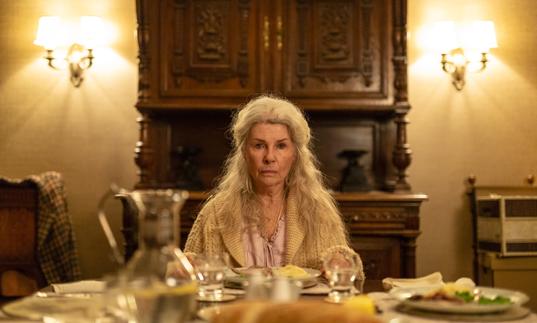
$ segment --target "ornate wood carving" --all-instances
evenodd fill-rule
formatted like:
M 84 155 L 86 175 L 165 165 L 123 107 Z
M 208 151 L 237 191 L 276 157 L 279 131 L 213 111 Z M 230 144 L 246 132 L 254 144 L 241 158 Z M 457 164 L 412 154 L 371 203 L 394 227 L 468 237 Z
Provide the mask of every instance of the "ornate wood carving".
M 348 3 L 332 5 L 324 3 L 320 6 L 320 43 L 321 63 L 329 63 L 339 61 L 348 61 L 350 52 L 351 51 L 349 41 L 350 31 L 347 29 L 351 20 L 351 8 Z
M 393 0 L 393 46 L 394 54 L 392 59 L 395 73 L 394 78 L 394 102 L 395 106 L 396 142 L 393 154 L 393 163 L 397 171 L 397 176 L 395 186 L 395 191 L 411 191 L 411 186 L 406 180 L 407 175 L 406 170 L 411 162 L 411 151 L 407 139 L 407 134 L 406 127 L 408 123 L 406 116 L 407 112 L 410 108 L 408 101 L 407 88 L 407 65 L 406 34 L 406 11 L 407 5 L 406 0 Z
M 242 87 L 246 86 L 248 79 L 248 28 L 250 5 L 250 0 L 239 0 L 240 22 L 240 31 L 239 35 L 240 39 L 240 44 L 238 62 L 237 73 Z
M 376 30 L 373 26 L 379 18 L 374 19 L 373 15 L 378 14 L 384 7 L 381 2 L 371 0 L 307 1 L 297 0 L 295 8 L 296 24 L 292 30 L 296 35 L 296 44 L 289 54 L 294 56 L 292 68 L 296 81 L 297 91 L 307 90 L 311 91 L 324 90 L 330 92 L 336 87 L 347 93 L 355 93 L 372 86 L 375 69 L 381 69 L 380 60 L 382 56 L 382 30 Z M 375 39 L 379 46 L 372 46 Z
M 305 78 L 308 73 L 308 62 L 307 47 L 308 43 L 305 36 L 309 34 L 309 26 L 306 22 L 309 15 L 310 6 L 308 5 L 308 1 L 302 0 L 297 0 L 297 15 L 298 19 L 296 19 L 302 23 L 298 23 L 298 43 L 296 69 L 296 75 L 298 79 L 298 82 L 301 87 L 305 87 Z
M 138 102 L 145 102 L 149 100 L 150 96 L 149 92 L 150 88 L 149 77 L 149 67 L 150 63 L 149 44 L 150 39 L 149 32 L 150 27 L 148 21 L 148 7 L 147 0 L 136 0 L 137 28 L 137 39 L 139 51 L 138 55 L 139 61 L 138 98 Z
M 361 4 L 362 12 L 362 20 L 363 20 L 361 36 L 363 45 L 362 44 L 361 57 L 361 73 L 364 80 L 364 84 L 368 87 L 372 84 L 373 66 L 373 52 L 371 46 L 371 20 L 372 0 L 362 0 Z
M 174 21 L 174 25 L 173 27 L 175 31 L 174 36 L 174 51 L 172 61 L 172 73 L 175 77 L 174 78 L 175 85 L 178 87 L 182 87 L 182 77 L 185 73 L 185 50 L 183 46 L 184 42 L 185 30 L 183 29 L 185 18 L 186 0 L 176 0 L 174 6 L 174 10 L 176 19 Z
M 406 16 L 407 0 L 393 0 L 393 48 L 394 52 L 393 57 L 394 70 L 395 74 L 394 79 L 394 90 L 395 88 L 394 99 L 395 103 L 408 103 L 407 86 L 407 58 L 406 41 L 407 43 L 406 34 Z
M 223 63 L 227 55 L 226 50 L 228 47 L 228 40 L 226 36 L 226 26 L 223 24 L 229 20 L 226 9 L 220 2 L 209 2 L 204 5 L 200 3 L 195 4 L 194 9 L 196 19 L 194 27 L 195 32 L 193 33 L 194 39 L 194 51 L 196 55 L 194 61 L 199 62 L 203 62 L 207 61 L 211 63 Z
M 248 45 L 250 6 L 250 0 L 238 0 L 238 8 L 234 7 L 233 1 L 227 0 L 202 0 L 196 1 L 176 0 L 174 8 L 173 56 L 171 67 L 174 83 L 178 87 L 183 86 L 184 78 L 188 77 L 202 83 L 218 83 L 238 77 L 241 88 L 247 85 L 249 76 Z M 235 37 L 238 32 L 239 37 Z
M 150 131 L 151 119 L 147 113 L 142 113 L 142 116 L 137 119 L 139 126 L 139 133 L 140 135 L 139 140 L 136 144 L 135 153 L 135 162 L 138 167 L 139 183 L 135 186 L 140 187 L 146 187 L 150 183 L 155 181 L 155 175 L 152 170 L 154 165 L 154 151 L 150 144 L 150 137 L 149 133 Z
M 382 210 L 355 210 L 349 214 L 344 214 L 344 221 L 348 223 L 359 223 L 365 221 L 383 221 L 406 220 L 408 217 L 408 212 L 405 210 L 398 211 Z
M 405 178 L 407 177 L 406 170 L 411 162 L 411 151 L 407 139 L 406 125 L 409 123 L 406 117 L 407 109 L 402 110 L 397 110 L 395 119 L 396 127 L 396 143 L 393 154 L 393 163 L 397 171 L 396 177 L 395 190 L 401 192 L 410 191 L 411 187 Z

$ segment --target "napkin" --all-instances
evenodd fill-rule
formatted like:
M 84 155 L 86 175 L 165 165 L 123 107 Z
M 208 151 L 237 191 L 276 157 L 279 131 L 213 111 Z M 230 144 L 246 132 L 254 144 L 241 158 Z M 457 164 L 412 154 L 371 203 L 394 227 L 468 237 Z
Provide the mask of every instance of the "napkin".
M 235 295 L 244 295 L 245 293 L 246 292 L 242 289 L 224 288 L 224 294 Z
M 302 289 L 301 294 L 306 295 L 325 295 L 329 293 L 330 291 L 330 287 L 326 284 L 322 282 L 318 282 L 318 284 L 312 287 Z
M 382 280 L 383 286 L 385 290 L 389 290 L 396 287 L 408 288 L 421 287 L 440 287 L 444 285 L 442 274 L 439 272 L 435 272 L 424 277 L 414 278 L 393 278 L 389 277 Z
M 52 287 L 55 293 L 65 294 L 66 293 L 97 293 L 104 292 L 106 284 L 104 281 L 90 280 L 84 280 L 76 282 L 57 284 L 52 284 Z

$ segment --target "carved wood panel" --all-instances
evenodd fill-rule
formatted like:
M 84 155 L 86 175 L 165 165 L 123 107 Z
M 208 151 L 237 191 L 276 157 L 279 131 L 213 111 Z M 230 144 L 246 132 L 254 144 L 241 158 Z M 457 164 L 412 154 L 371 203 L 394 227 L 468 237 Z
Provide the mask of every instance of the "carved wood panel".
M 244 0 L 169 0 L 161 2 L 159 23 L 161 44 L 159 68 L 162 76 L 160 88 L 163 97 L 192 96 L 244 96 L 257 90 L 259 86 L 258 72 L 259 62 L 256 47 L 256 36 L 257 18 L 256 1 Z
M 388 2 L 383 0 L 320 0 L 316 1 L 306 0 L 288 1 L 283 13 L 287 24 L 284 29 L 284 61 L 283 92 L 286 96 L 335 98 L 343 96 L 347 98 L 373 98 L 380 99 L 388 97 L 388 80 L 390 76 L 385 60 L 391 49 L 388 33 L 390 12 Z

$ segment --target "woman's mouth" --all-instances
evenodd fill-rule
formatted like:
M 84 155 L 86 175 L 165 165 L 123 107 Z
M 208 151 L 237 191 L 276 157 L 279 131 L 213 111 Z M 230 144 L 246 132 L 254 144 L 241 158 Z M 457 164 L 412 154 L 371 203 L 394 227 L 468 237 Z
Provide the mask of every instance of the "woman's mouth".
M 263 175 L 270 175 L 275 174 L 278 172 L 275 170 L 261 170 L 259 173 Z

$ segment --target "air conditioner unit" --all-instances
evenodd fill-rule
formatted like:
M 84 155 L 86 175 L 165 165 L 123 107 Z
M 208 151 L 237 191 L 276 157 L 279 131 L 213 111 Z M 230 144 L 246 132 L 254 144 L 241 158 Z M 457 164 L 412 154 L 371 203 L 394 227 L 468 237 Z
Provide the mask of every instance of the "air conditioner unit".
M 490 251 L 498 253 L 502 256 L 512 256 L 537 255 L 537 196 L 510 196 L 492 194 L 488 196 L 481 196 L 477 198 L 476 208 L 477 216 L 476 222 L 477 230 L 477 247 L 478 251 Z

